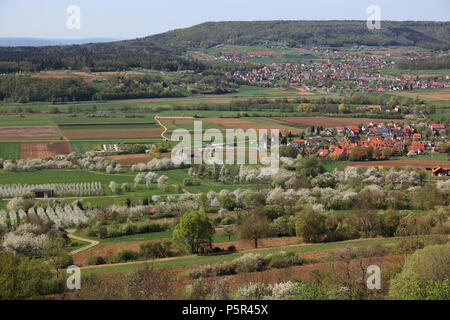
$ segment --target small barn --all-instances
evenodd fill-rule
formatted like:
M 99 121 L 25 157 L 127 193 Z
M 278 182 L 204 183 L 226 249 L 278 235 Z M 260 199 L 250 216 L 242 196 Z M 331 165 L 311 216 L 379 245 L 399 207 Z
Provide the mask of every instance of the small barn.
M 30 191 L 34 194 L 35 199 L 36 198 L 47 198 L 54 197 L 54 191 L 53 189 L 49 189 L 37 188 L 39 189 L 34 189 Z

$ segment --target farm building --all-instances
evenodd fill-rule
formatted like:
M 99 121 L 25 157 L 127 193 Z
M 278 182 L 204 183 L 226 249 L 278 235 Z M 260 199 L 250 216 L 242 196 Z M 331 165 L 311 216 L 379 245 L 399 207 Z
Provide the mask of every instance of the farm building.
M 54 197 L 54 190 L 52 189 L 34 189 L 30 191 L 34 194 L 35 199 L 36 198 L 45 198 Z

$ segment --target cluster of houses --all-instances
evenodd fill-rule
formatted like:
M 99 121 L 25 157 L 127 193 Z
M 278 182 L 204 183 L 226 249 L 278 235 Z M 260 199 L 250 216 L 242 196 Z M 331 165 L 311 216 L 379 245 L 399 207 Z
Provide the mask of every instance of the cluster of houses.
M 358 126 L 351 126 L 331 128 L 326 128 L 317 136 L 308 137 L 304 139 L 295 139 L 289 142 L 290 145 L 298 149 L 303 153 L 308 154 L 315 154 L 320 157 L 329 157 L 344 158 L 349 155 L 353 148 L 359 147 L 363 148 L 368 147 L 372 147 L 375 157 L 380 158 L 389 156 L 402 155 L 412 156 L 425 153 L 428 150 L 432 152 L 438 151 L 438 147 L 431 140 L 424 140 L 421 134 L 419 134 L 413 125 L 398 123 L 381 123 L 373 122 L 366 125 Z M 426 124 L 436 133 L 445 130 L 446 124 L 438 124 L 430 121 Z
M 375 55 L 365 55 L 351 52 L 327 51 L 321 53 L 328 59 L 317 59 L 308 64 L 284 63 L 274 63 L 264 66 L 260 66 L 250 71 L 240 70 L 228 75 L 261 87 L 279 87 L 281 81 L 289 87 L 294 88 L 300 85 L 311 91 L 322 90 L 331 93 L 339 89 L 351 89 L 365 93 L 372 92 L 378 92 L 403 90 L 426 89 L 450 87 L 448 80 L 437 81 L 423 78 L 414 78 L 407 76 L 394 76 L 380 72 L 393 66 L 394 61 Z M 241 62 L 244 57 L 249 57 L 246 53 L 235 53 L 227 60 Z M 334 85 L 337 81 L 340 85 Z
M 270 50 L 257 50 L 259 51 L 243 52 L 221 52 L 214 55 L 215 59 L 218 60 L 223 60 L 227 61 L 240 63 L 243 62 L 247 62 L 249 58 L 268 58 L 272 57 L 275 53 L 274 51 Z
M 95 152 L 100 153 L 119 153 L 124 152 L 132 146 L 134 144 L 101 144 L 103 145 L 99 145 L 95 151 Z M 153 144 L 144 144 L 147 153 L 149 152 L 152 145 Z

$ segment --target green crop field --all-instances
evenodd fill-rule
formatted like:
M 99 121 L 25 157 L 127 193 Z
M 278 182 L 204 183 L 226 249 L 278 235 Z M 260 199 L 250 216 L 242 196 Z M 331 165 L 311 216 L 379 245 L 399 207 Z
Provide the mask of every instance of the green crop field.
M 21 143 L 19 142 L 0 142 L 0 158 L 7 159 L 20 159 L 21 155 Z
M 188 266 L 203 264 L 220 262 L 232 260 L 242 256 L 247 253 L 253 252 L 264 255 L 281 251 L 297 253 L 321 250 L 327 250 L 346 247 L 354 247 L 374 244 L 379 243 L 386 244 L 394 242 L 394 238 L 387 238 L 383 239 L 373 239 L 349 241 L 315 244 L 300 244 L 297 246 L 271 248 L 269 249 L 247 250 L 246 251 L 222 255 L 208 256 L 182 257 L 170 260 L 162 261 L 155 260 L 155 261 L 151 263 L 154 268 L 168 268 Z M 128 272 L 137 268 L 144 267 L 146 263 L 138 263 L 136 264 L 117 265 L 83 269 L 83 274 L 104 273 Z
M 101 172 L 74 170 L 64 170 L 52 169 L 50 170 L 45 170 L 29 172 L 9 172 L 4 170 L 0 170 L 0 178 L 1 184 L 32 184 L 55 183 L 86 182 L 100 182 L 107 185 L 110 181 L 115 181 L 118 183 L 123 183 L 125 182 L 132 183 L 135 175 L 129 174 L 108 174 Z
M 96 237 L 87 236 L 83 234 L 76 233 L 75 235 L 88 239 L 95 240 L 99 241 L 101 244 L 106 243 L 117 242 L 138 241 L 147 240 L 166 239 L 170 239 L 172 236 L 172 230 L 166 230 L 166 231 L 137 234 L 118 237 L 101 239 Z M 222 233 L 215 233 L 213 236 L 213 242 L 220 242 L 229 241 L 227 236 Z M 238 237 L 236 233 L 233 233 L 230 241 L 238 240 Z
M 431 160 L 444 161 L 448 161 L 449 159 L 449 157 L 447 153 L 426 153 L 428 154 L 417 155 L 413 157 L 405 157 L 407 156 L 401 157 L 392 157 L 389 159 L 396 160 Z

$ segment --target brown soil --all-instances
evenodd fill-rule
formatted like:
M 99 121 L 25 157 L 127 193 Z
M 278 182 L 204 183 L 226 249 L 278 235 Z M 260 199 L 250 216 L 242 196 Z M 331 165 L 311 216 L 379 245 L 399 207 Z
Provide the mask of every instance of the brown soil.
M 79 265 L 84 265 L 88 257 L 92 255 L 93 256 L 111 257 L 120 251 L 125 250 L 130 250 L 139 251 L 139 246 L 143 243 L 149 242 L 149 240 L 139 240 L 137 241 L 130 241 L 116 242 L 104 243 L 97 246 L 91 249 L 77 254 L 73 256 L 74 264 Z
M 131 129 L 88 129 L 90 130 L 79 129 L 63 130 L 63 135 L 70 139 L 105 138 L 128 138 L 151 137 L 155 137 L 159 136 L 161 132 L 161 128 L 141 128 L 143 129 L 136 128 Z
M 2 126 L 0 129 L 0 138 L 10 139 L 25 138 L 33 138 L 54 137 L 59 137 L 60 134 L 56 126 Z
M 426 160 L 388 160 L 384 161 L 375 161 L 353 162 L 349 162 L 346 166 L 364 167 L 362 168 L 371 167 L 400 167 L 423 168 L 431 168 L 437 166 L 446 167 L 450 167 L 450 161 Z
M 251 129 L 259 130 L 260 129 L 265 129 L 269 130 L 274 129 L 278 129 L 282 132 L 299 132 L 300 130 L 299 128 L 291 127 L 283 125 L 270 125 L 244 120 L 232 118 L 206 118 L 202 120 L 204 121 L 231 128 L 246 130 Z
M 279 238 L 274 238 L 262 239 L 258 241 L 258 248 L 266 248 L 281 247 L 293 245 L 299 245 L 299 238 L 295 237 L 281 237 Z M 254 244 L 247 241 L 236 240 L 232 241 L 218 242 L 214 243 L 213 246 L 222 248 L 227 249 L 230 245 L 234 245 L 238 251 L 245 250 L 254 249 Z
M 128 166 L 139 163 L 146 163 L 150 161 L 150 157 L 146 154 L 127 154 L 123 155 L 108 156 L 105 158 L 109 158 L 115 160 L 120 164 L 126 166 Z
M 310 92 L 303 88 L 298 88 L 298 90 L 297 88 L 298 94 L 303 95 L 310 95 L 314 94 Z
M 71 145 L 67 142 L 25 142 L 21 144 L 21 159 L 34 158 L 44 158 L 53 157 L 57 155 L 68 154 L 72 153 Z

